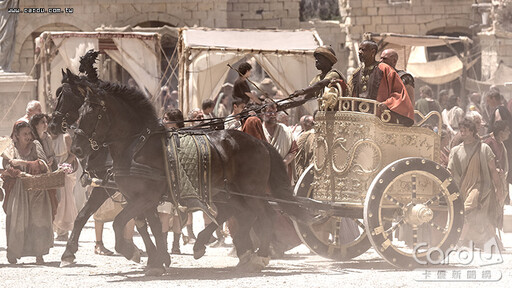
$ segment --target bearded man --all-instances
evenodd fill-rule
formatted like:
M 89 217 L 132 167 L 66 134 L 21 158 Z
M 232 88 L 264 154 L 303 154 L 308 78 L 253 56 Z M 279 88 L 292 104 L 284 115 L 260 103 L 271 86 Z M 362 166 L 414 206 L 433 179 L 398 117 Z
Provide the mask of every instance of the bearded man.
M 391 123 L 399 123 L 410 127 L 414 122 L 414 109 L 410 98 L 404 85 L 395 69 L 385 63 L 374 60 L 378 50 L 378 44 L 370 40 L 365 40 L 360 44 L 359 53 L 359 58 L 363 64 L 355 72 L 349 81 L 350 96 L 355 97 L 364 98 L 379 101 L 378 110 L 381 113 L 389 109 L 391 114 Z

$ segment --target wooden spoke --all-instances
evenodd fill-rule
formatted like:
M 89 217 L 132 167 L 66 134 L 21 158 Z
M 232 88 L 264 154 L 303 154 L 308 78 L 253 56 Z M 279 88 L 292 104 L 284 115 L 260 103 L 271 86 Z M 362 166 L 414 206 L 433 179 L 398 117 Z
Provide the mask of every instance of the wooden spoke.
M 403 224 L 404 224 L 404 220 L 402 219 L 390 228 L 386 230 L 386 233 L 389 234 L 393 232 L 397 229 Z
M 358 219 L 354 219 L 354 220 L 359 227 L 364 230 L 365 228 L 364 224 Z
M 418 228 L 417 226 L 413 226 L 412 228 L 412 232 L 413 246 L 411 247 L 416 247 L 418 243 Z
M 400 202 L 396 199 L 390 195 L 386 193 L 385 198 L 390 201 L 394 204 L 400 207 L 400 208 L 404 208 L 405 206 L 404 204 Z
M 412 192 L 411 197 L 412 199 L 416 199 L 417 189 L 417 178 L 415 174 L 412 174 L 411 177 Z
M 424 205 L 428 206 L 432 204 L 435 201 L 440 199 L 444 194 L 445 193 L 441 192 L 435 196 L 424 203 Z
M 442 227 L 433 222 L 430 222 L 427 224 L 438 231 L 442 232 L 443 234 L 446 233 L 446 227 Z

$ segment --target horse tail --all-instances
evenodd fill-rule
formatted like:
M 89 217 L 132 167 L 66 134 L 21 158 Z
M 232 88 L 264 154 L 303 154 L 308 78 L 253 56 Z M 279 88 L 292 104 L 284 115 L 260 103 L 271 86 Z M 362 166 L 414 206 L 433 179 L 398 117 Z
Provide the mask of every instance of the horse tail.
M 286 167 L 281 156 L 273 146 L 266 142 L 264 143 L 269 152 L 271 164 L 269 180 L 269 183 L 272 196 L 278 200 L 284 200 L 287 202 L 276 201 L 286 214 L 298 221 L 307 223 L 312 222 L 314 216 L 309 213 L 307 209 L 301 207 L 300 202 L 294 197 L 292 189 Z

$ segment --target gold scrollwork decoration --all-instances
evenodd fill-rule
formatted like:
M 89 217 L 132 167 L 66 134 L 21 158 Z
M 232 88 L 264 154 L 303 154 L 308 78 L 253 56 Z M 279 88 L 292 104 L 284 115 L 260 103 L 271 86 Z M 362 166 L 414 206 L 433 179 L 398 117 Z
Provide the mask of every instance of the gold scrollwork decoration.
M 326 161 L 327 161 L 328 150 L 328 146 L 327 142 L 325 138 L 321 136 L 319 136 L 315 139 L 314 160 L 314 166 L 317 171 L 320 171 L 324 169 Z
M 355 165 L 361 173 L 368 174 L 376 172 L 381 165 L 382 157 L 382 152 L 379 146 L 373 140 L 358 140 L 350 149 L 346 149 L 343 143 L 342 139 L 337 139 L 333 145 L 333 154 L 332 169 L 338 174 L 345 174 L 349 168 Z M 337 165 L 336 157 L 342 153 L 348 156 L 341 166 Z

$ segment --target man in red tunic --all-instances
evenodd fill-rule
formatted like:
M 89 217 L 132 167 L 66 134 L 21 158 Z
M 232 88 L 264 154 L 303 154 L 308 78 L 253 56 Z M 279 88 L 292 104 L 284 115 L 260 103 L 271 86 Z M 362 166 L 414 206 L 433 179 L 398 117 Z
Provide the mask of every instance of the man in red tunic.
M 392 67 L 387 64 L 374 60 L 378 50 L 378 46 L 374 41 L 366 40 L 360 44 L 359 53 L 359 59 L 363 62 L 362 66 L 357 69 L 349 81 L 349 85 L 352 97 L 356 97 L 370 99 L 380 102 L 378 108 L 381 113 L 388 109 L 391 110 L 391 123 L 400 123 L 410 127 L 414 122 L 414 109 L 406 89 L 397 72 Z

